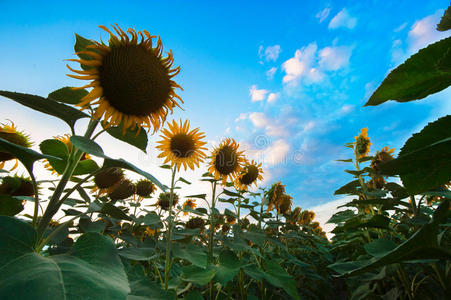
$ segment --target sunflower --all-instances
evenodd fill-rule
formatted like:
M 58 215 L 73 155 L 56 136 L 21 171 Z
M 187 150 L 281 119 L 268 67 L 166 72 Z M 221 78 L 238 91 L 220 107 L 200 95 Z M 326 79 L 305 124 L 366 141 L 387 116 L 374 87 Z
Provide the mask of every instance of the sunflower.
M 195 218 L 191 218 L 185 225 L 185 228 L 190 229 L 199 229 L 201 230 L 201 234 L 204 230 L 205 225 L 205 221 L 202 218 L 198 217 L 193 217 Z
M 2 184 L 0 184 L 0 194 L 5 194 L 13 196 L 34 196 L 34 190 L 33 185 L 30 179 L 22 177 L 16 176 L 7 176 L 2 178 Z
M 165 193 L 160 193 L 158 200 L 156 204 L 158 206 L 162 209 L 165 210 L 169 210 L 170 204 L 170 202 L 171 192 L 163 192 Z M 173 196 L 173 206 L 174 206 L 178 203 L 179 199 L 179 198 L 178 194 L 174 193 Z
M 123 130 L 145 127 L 150 131 L 150 127 L 153 126 L 153 133 L 157 131 L 164 122 L 169 112 L 172 114 L 174 106 L 180 107 L 179 103 L 184 101 L 175 93 L 174 88 L 183 89 L 171 79 L 180 72 L 180 67 L 171 69 L 173 61 L 172 51 L 168 52 L 166 58 L 162 57 L 163 48 L 160 36 L 154 49 L 152 45 L 153 41 L 156 36 L 152 36 L 145 30 L 137 32 L 129 27 L 126 34 L 117 24 L 113 28 L 117 36 L 104 26 L 98 26 L 109 33 L 110 37 L 108 45 L 95 41 L 84 50 L 76 53 L 86 59 L 68 59 L 81 64 L 86 70 L 75 70 L 67 66 L 72 71 L 80 75 L 67 75 L 73 78 L 93 81 L 78 89 L 93 88 L 77 105 L 83 109 L 97 104 L 93 117 L 100 119 L 103 115 L 106 126 L 123 124 Z
M 276 182 L 278 183 L 274 183 L 266 194 L 265 196 L 267 197 L 269 202 L 267 210 L 267 212 L 271 211 L 273 208 L 278 206 L 283 194 L 285 193 L 285 185 L 282 185 L 281 182 Z
M 107 190 L 113 188 L 116 184 L 120 183 L 123 178 L 124 180 L 124 174 L 122 169 L 113 167 L 115 168 L 108 168 L 101 171 L 94 176 L 94 182 L 96 186 L 93 190 L 94 191 L 98 190 L 98 189 L 102 192 L 109 191 Z
M 385 147 L 383 147 L 380 151 L 376 152 L 375 156 L 374 157 L 371 162 L 371 168 L 377 171 L 378 171 L 379 164 L 389 161 L 394 159 L 392 155 L 394 153 L 395 149 L 391 149 L 387 146 Z
M 367 135 L 368 127 L 361 129 L 361 133 L 357 136 L 355 137 L 356 141 L 356 153 L 358 156 L 358 158 L 362 158 L 367 156 L 369 154 L 370 150 L 371 143 L 370 140 Z
M 70 140 L 70 137 L 72 137 L 68 134 L 66 134 L 62 136 L 55 136 L 54 139 L 58 140 L 64 143 L 66 146 L 68 150 L 69 155 L 70 154 L 72 150 L 72 144 Z M 59 174 L 51 165 L 49 161 L 47 159 L 44 165 L 45 168 L 52 172 L 52 174 Z M 90 155 L 86 153 L 84 153 L 82 157 L 81 156 L 80 161 L 91 159 Z
M 112 189 L 110 190 L 108 195 L 112 201 L 122 200 L 126 199 L 130 197 L 135 193 L 136 189 L 136 187 L 130 180 L 126 179 L 122 179 L 119 183 L 114 185 Z
M 157 157 L 161 158 L 165 157 L 164 163 L 171 162 L 172 166 L 176 166 L 178 171 L 183 164 L 185 171 L 188 167 L 194 171 L 194 166 L 199 167 L 199 163 L 202 162 L 205 157 L 203 150 L 208 150 L 202 146 L 207 143 L 201 140 L 205 137 L 205 133 L 199 132 L 199 128 L 189 131 L 189 121 L 185 121 L 182 125 L 181 119 L 179 124 L 174 120 L 168 124 L 169 129 L 163 129 L 161 137 L 163 138 L 156 147 L 163 152 Z
M 239 175 L 245 160 L 242 150 L 240 153 L 238 150 L 239 145 L 232 138 L 228 138 L 223 140 L 219 146 L 220 147 L 215 148 L 212 154 L 212 159 L 210 163 L 209 172 L 213 175 L 216 180 L 219 180 L 222 176 L 222 184 L 225 185 L 229 177 L 231 181 L 234 181 Z
M 236 223 L 236 219 L 237 220 L 235 216 L 229 215 L 224 216 L 226 217 L 226 220 L 227 224 L 232 225 Z
M 257 187 L 257 180 L 263 180 L 263 171 L 261 167 L 262 164 L 257 164 L 253 159 L 250 163 L 246 161 L 245 165 L 241 172 L 240 176 L 235 180 L 235 186 L 238 190 L 247 191 L 249 187 L 253 182 Z
M 149 180 L 146 180 L 145 179 L 138 181 L 136 184 L 136 194 L 141 198 L 148 198 L 155 192 L 156 188 L 154 184 Z
M 191 199 L 187 199 L 184 203 L 182 207 L 183 211 L 184 210 L 188 207 L 192 209 L 193 209 L 197 206 L 195 202 L 195 200 Z M 184 214 L 185 216 L 188 215 L 188 211 L 184 211 Z
M 282 196 L 281 194 L 281 199 L 279 201 L 277 208 L 277 212 L 279 215 L 283 215 L 287 214 L 291 212 L 292 201 L 292 197 L 288 195 L 284 194 Z
M 30 148 L 33 144 L 30 140 L 29 135 L 17 130 L 17 129 L 11 120 L 9 124 L 4 123 L 0 124 L 0 138 L 4 139 L 12 143 L 26 148 Z M 5 162 L 11 160 L 15 159 L 15 163 L 10 172 L 17 168 L 18 164 L 18 160 L 14 155 L 7 152 L 0 152 L 0 169 L 3 169 L 5 165 Z

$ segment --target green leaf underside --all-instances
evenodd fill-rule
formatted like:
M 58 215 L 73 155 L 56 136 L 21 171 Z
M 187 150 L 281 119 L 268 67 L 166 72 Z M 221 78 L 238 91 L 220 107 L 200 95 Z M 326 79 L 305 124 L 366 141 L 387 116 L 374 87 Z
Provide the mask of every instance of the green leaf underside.
M 451 114 L 430 123 L 419 132 L 413 135 L 403 146 L 397 159 L 381 164 L 380 169 L 383 174 L 390 175 L 394 175 L 399 174 L 406 189 L 412 194 L 416 194 L 436 188 L 445 183 L 451 181 L 451 158 L 451 133 L 449 129 L 451 126 Z
M 148 138 L 145 130 L 141 129 L 138 134 L 138 129 L 136 128 L 132 130 L 128 129 L 124 132 L 122 123 L 118 126 L 110 127 L 105 131 L 113 137 L 119 140 L 129 144 L 141 150 L 145 153 L 147 153 L 146 150 L 148 142 Z
M 384 80 L 365 105 L 377 105 L 389 100 L 395 100 L 399 102 L 405 102 L 424 98 L 431 94 L 441 91 L 451 85 L 451 72 L 444 72 L 438 68 L 438 65 L 451 48 L 451 37 L 430 45 L 420 51 L 412 56 L 402 64 L 392 71 Z
M 85 118 L 89 118 L 89 115 L 86 114 L 77 109 L 50 99 L 48 99 L 35 95 L 20 93 L 5 91 L 0 91 L 0 95 L 11 99 L 17 102 L 34 110 L 50 115 L 54 116 L 62 120 L 68 124 L 72 128 L 74 127 L 75 123 L 78 119 Z
M 446 10 L 439 23 L 437 26 L 437 30 L 440 31 L 445 31 L 451 29 L 451 6 L 449 6 L 447 10 Z
M 88 95 L 88 91 L 84 89 L 74 89 L 71 87 L 64 87 L 50 93 L 47 97 L 51 99 L 60 102 L 74 105 L 80 103 L 82 98 L 87 95 Z
M 130 291 L 126 275 L 113 243 L 109 238 L 96 233 L 88 233 L 79 237 L 69 253 L 45 257 L 33 251 L 37 236 L 35 230 L 29 225 L 17 219 L 9 217 L 0 217 L 0 268 L 3 272 L 0 272 L 0 293 L 4 299 L 47 299 L 51 300 L 70 299 L 124 299 Z

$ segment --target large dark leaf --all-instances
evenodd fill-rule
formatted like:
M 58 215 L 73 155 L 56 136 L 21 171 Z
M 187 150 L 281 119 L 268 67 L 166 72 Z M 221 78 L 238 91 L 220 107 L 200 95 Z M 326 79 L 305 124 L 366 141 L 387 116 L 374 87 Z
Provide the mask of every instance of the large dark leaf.
M 23 206 L 22 201 L 15 198 L 9 195 L 4 195 L 0 194 L 0 215 L 9 216 L 13 216 L 19 213 L 24 209 L 24 204 Z
M 64 103 L 68 104 L 72 104 L 74 105 L 80 103 L 82 98 L 88 94 L 88 92 L 84 89 L 74 89 L 71 87 L 63 87 L 63 88 L 56 90 L 48 95 L 48 98 Z
M 36 231 L 29 225 L 17 219 L 9 217 L 0 217 L 0 273 L 0 294 L 3 299 L 35 299 L 39 300 L 84 299 L 125 299 L 130 291 L 127 278 L 120 259 L 116 253 L 116 249 L 111 239 L 96 233 L 88 233 L 80 236 L 69 252 L 64 254 L 47 257 L 42 256 L 33 250 L 37 236 Z
M 215 280 L 219 282 L 223 287 L 228 283 L 226 282 L 232 281 L 234 277 L 238 274 L 241 265 L 239 259 L 233 251 L 229 250 L 223 250 L 219 255 L 219 264 L 215 267 L 216 271 Z
M 114 126 L 110 127 L 105 131 L 109 134 L 115 138 L 136 147 L 146 153 L 147 143 L 148 145 L 148 138 L 145 130 L 138 130 L 136 127 L 134 130 L 128 129 L 124 131 L 121 123 L 119 126 Z
M 451 6 L 449 6 L 442 17 L 439 24 L 437 26 L 437 30 L 440 31 L 445 31 L 451 29 Z
M 334 195 L 349 194 L 356 192 L 357 189 L 356 188 L 360 186 L 360 182 L 357 178 L 357 180 L 352 181 L 343 186 L 334 192 Z
M 55 101 L 51 99 L 48 99 L 35 95 L 5 91 L 0 91 L 0 95 L 11 99 L 23 105 L 31 108 L 37 111 L 50 115 L 54 116 L 64 121 L 72 128 L 74 127 L 76 121 L 81 118 L 88 118 L 89 116 L 79 110 L 59 102 Z
M 451 37 L 430 45 L 412 56 L 402 64 L 392 71 L 384 80 L 365 105 L 377 105 L 389 100 L 395 100 L 399 102 L 405 102 L 424 98 L 431 94 L 436 93 L 448 87 L 451 83 L 451 72 L 445 72 L 438 68 L 438 64 L 443 63 L 443 58 L 451 48 Z
M 380 169 L 383 174 L 390 175 L 400 175 L 404 186 L 412 194 L 416 194 L 436 188 L 450 181 L 451 179 L 451 115 L 448 115 L 430 123 L 419 132 L 413 135 L 405 144 L 402 148 L 397 159 L 381 164 Z

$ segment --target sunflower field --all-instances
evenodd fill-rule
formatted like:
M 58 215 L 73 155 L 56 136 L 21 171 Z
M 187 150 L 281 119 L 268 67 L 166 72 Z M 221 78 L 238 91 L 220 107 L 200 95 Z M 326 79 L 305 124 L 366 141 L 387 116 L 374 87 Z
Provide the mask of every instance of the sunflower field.
M 20 125 L 8 120 L 0 125 L 0 299 L 126 299 L 130 300 L 165 299 L 451 299 L 451 115 L 444 116 L 426 126 L 407 140 L 396 158 L 390 145 L 375 151 L 366 127 L 347 144 L 349 157 L 340 159 L 350 182 L 335 191 L 336 195 L 350 195 L 353 200 L 347 203 L 327 221 L 335 226 L 329 238 L 315 219 L 315 212 L 293 206 L 293 199 L 280 181 L 265 188 L 259 186 L 264 177 L 261 162 L 249 160 L 233 138 L 226 138 L 214 149 L 207 149 L 206 135 L 187 120 L 168 120 L 173 111 L 182 108 L 183 101 L 177 92 L 183 88 L 175 82 L 181 67 L 175 67 L 172 50 L 163 55 L 162 40 L 146 31 L 124 30 L 116 25 L 111 27 L 99 26 L 108 36 L 108 42 L 89 40 L 77 34 L 74 47 L 77 58 L 68 59 L 69 77 L 85 81 L 80 87 L 64 87 L 52 92 L 47 97 L 1 90 L 2 101 L 14 101 L 32 110 L 58 118 L 66 123 L 68 134 L 39 141 L 39 151 L 32 150 L 33 134 L 20 131 Z M 426 47 L 392 70 L 365 105 L 380 105 L 389 100 L 404 102 L 421 99 L 451 86 L 451 36 Z M 151 174 L 124 159 L 108 157 L 95 139 L 103 133 L 145 152 L 150 138 L 157 140 L 155 150 L 164 161 L 160 173 L 170 174 L 170 182 L 160 182 L 158 174 Z M 211 185 L 211 194 L 200 194 L 190 188 L 191 181 L 179 176 L 180 170 L 193 171 L 203 165 L 209 166 L 201 180 Z M 41 180 L 35 177 L 34 166 L 37 161 L 44 162 L 45 168 L 54 175 L 55 180 Z M 442 31 L 451 30 L 451 8 L 448 8 L 436 29 Z M 81 119 L 90 120 L 83 132 L 76 132 L 75 125 Z M 19 176 L 16 168 L 20 165 L 27 171 L 28 176 Z M 138 181 L 130 179 L 132 172 L 141 177 Z

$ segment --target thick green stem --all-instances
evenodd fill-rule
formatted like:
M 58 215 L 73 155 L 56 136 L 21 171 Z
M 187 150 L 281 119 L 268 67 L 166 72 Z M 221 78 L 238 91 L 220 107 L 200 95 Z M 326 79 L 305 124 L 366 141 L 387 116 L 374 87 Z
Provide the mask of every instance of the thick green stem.
M 35 178 L 32 172 L 30 171 L 29 170 L 29 174 L 32 182 L 34 195 L 34 202 L 35 200 L 34 207 L 34 212 L 33 216 L 32 225 L 34 228 L 36 225 L 39 209 L 39 196 L 37 183 Z
M 216 203 L 215 198 L 217 182 L 216 181 L 213 183 L 212 194 L 212 201 L 210 215 L 210 226 L 209 245 L 209 260 L 212 261 L 213 261 L 213 244 L 214 240 L 213 238 L 214 234 L 215 218 L 215 205 Z
M 174 166 L 172 170 L 172 175 L 170 191 L 169 213 L 167 226 L 166 241 L 166 252 L 165 265 L 164 286 L 165 290 L 169 289 L 168 288 L 169 275 L 170 267 L 171 243 L 171 236 L 173 224 L 172 216 L 173 208 L 172 210 L 173 205 L 174 195 L 174 186 L 176 170 L 176 166 Z
M 41 243 L 43 235 L 50 221 L 54 215 L 58 212 L 59 208 L 62 204 L 59 200 L 77 165 L 79 161 L 84 153 L 80 151 L 74 146 L 72 146 L 72 150 L 69 156 L 67 164 L 63 173 L 62 177 L 55 190 L 52 196 L 40 222 L 37 229 L 37 234 L 38 238 L 37 246 Z M 84 137 L 90 138 L 94 131 L 99 121 L 95 119 L 91 119 Z

